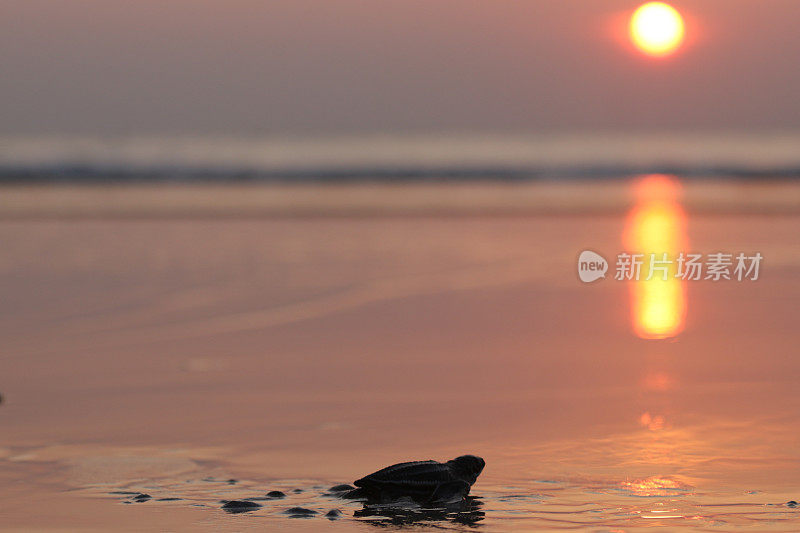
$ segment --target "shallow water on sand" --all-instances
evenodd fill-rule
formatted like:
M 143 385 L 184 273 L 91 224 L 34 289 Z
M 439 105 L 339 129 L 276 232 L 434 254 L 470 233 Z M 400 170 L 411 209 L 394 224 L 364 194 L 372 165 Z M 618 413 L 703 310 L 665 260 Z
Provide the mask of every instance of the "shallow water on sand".
M 279 526 L 299 530 L 369 530 L 375 525 L 419 523 L 433 529 L 578 529 L 628 531 L 653 527 L 723 531 L 795 531 L 800 529 L 800 510 L 786 504 L 800 498 L 800 363 L 797 358 L 796 304 L 800 291 L 800 216 L 695 216 L 689 222 L 691 246 L 698 251 L 760 251 L 766 258 L 761 280 L 750 283 L 697 283 L 690 286 L 686 331 L 675 341 L 645 341 L 631 334 L 627 287 L 611 280 L 583 286 L 573 268 L 579 251 L 589 248 L 611 256 L 621 250 L 622 217 L 519 217 L 197 220 L 21 220 L 0 222 L 0 336 L 2 340 L 0 510 L 4 529 L 260 529 Z M 483 455 L 488 465 L 472 490 L 473 508 L 443 516 L 420 511 L 366 517 L 360 504 L 325 495 L 325 489 L 402 460 L 451 458 L 464 453 Z M 257 501 L 264 507 L 241 515 L 223 512 L 220 500 L 261 497 L 271 490 L 284 490 L 286 499 Z M 296 505 L 319 512 L 307 519 L 291 518 L 283 512 Z M 119 491 L 148 493 L 152 498 L 138 503 Z M 339 508 L 343 517 L 329 521 L 323 514 Z

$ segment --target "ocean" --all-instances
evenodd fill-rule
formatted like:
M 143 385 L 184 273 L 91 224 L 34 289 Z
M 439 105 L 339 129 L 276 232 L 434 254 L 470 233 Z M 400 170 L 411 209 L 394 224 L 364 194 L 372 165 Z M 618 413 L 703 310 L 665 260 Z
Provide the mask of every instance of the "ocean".
M 753 178 L 764 177 L 800 177 L 800 137 L 796 134 L 672 134 L 664 133 L 550 135 L 385 135 L 354 137 L 204 137 L 182 136 L 96 137 L 63 136 L 0 137 L 0 182 L 58 181 L 185 181 L 210 180 L 223 182 L 242 181 L 333 182 L 347 180 L 385 181 L 396 180 L 491 180 L 510 181 L 539 179 L 608 178 L 649 173 L 663 173 L 691 177 Z
M 563 138 L 200 139 L 5 139 L 0 142 L 0 420 L 0 529 L 29 531 L 262 530 L 363 532 L 383 528 L 429 531 L 799 531 L 800 419 L 797 302 L 800 295 L 800 183 L 794 180 L 799 159 L 797 137 L 682 138 L 573 137 Z M 687 252 L 763 255 L 758 280 L 700 280 L 637 292 L 610 270 L 603 279 L 582 283 L 576 262 L 585 250 L 610 260 L 637 239 L 668 244 Z M 452 458 L 465 453 L 481 455 L 487 465 L 462 506 L 443 510 L 414 505 L 377 507 L 338 498 L 327 490 L 399 461 Z M 221 506 L 234 498 L 258 503 L 250 512 L 230 514 Z M 308 510 L 301 520 L 289 511 L 297 506 Z

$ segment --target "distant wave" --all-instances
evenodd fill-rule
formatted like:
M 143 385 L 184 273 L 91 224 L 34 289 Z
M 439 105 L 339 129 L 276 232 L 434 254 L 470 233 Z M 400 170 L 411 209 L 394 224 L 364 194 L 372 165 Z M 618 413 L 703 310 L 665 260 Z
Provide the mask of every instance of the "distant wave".
M 800 177 L 800 134 L 748 135 L 646 135 L 479 136 L 382 136 L 317 139 L 172 137 L 95 138 L 83 137 L 0 137 L 0 181 L 106 181 L 121 180 L 169 181 L 194 180 L 226 181 L 453 180 L 521 180 L 557 178 L 606 178 L 645 173 L 667 173 L 690 177 Z

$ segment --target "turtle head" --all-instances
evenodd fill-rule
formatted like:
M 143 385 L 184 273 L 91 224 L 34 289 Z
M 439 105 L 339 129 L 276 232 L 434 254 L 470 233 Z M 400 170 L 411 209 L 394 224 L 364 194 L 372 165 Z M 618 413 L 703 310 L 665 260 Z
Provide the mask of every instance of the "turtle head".
M 464 455 L 448 461 L 448 464 L 452 470 L 453 474 L 460 479 L 462 479 L 471 485 L 474 484 L 480 474 L 485 466 L 485 462 L 482 458 L 472 455 Z

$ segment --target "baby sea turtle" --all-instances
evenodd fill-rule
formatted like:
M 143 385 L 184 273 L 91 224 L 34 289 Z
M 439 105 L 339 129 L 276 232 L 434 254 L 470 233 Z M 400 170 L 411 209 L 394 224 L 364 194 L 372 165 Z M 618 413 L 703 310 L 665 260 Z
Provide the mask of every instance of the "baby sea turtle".
M 366 498 L 369 502 L 386 503 L 408 497 L 419 503 L 439 503 L 460 501 L 467 495 L 485 466 L 485 462 L 482 458 L 471 455 L 464 455 L 443 463 L 431 460 L 399 463 L 370 474 L 354 482 L 357 488 L 345 496 L 351 498 Z

